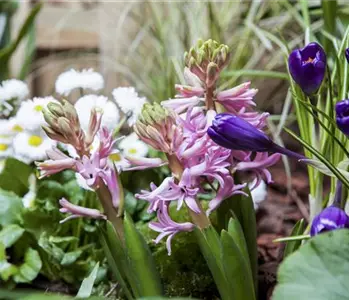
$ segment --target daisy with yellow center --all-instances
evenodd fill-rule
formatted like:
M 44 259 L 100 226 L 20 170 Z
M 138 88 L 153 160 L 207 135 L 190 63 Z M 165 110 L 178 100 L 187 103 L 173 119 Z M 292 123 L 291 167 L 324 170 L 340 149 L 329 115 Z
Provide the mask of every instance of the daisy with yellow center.
M 17 125 L 25 130 L 32 131 L 36 131 L 40 130 L 43 125 L 47 125 L 43 117 L 43 112 L 42 114 L 43 109 L 47 107 L 50 102 L 54 102 L 59 103 L 54 98 L 50 96 L 51 97 L 38 98 L 34 98 L 30 100 L 23 101 L 20 106 L 16 116 L 17 121 Z
M 18 133 L 16 137 L 14 138 L 13 143 L 13 147 L 15 151 L 16 155 L 18 155 L 26 159 L 27 161 L 32 162 L 38 160 L 43 160 L 47 158 L 46 151 L 51 149 L 54 146 L 56 146 L 56 142 L 48 138 L 44 133 L 40 132 L 33 133 L 25 131 L 24 132 Z

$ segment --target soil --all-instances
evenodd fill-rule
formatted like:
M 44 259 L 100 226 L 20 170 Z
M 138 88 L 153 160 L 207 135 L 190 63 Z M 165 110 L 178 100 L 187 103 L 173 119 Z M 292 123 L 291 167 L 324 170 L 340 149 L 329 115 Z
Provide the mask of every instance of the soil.
M 266 200 L 261 203 L 257 212 L 257 232 L 258 236 L 257 240 L 259 260 L 259 300 L 271 299 L 272 292 L 276 284 L 276 279 L 277 269 L 283 258 L 284 243 L 277 243 L 273 242 L 276 238 L 288 236 L 291 232 L 293 227 L 297 221 L 303 218 L 307 221 L 309 217 L 308 212 L 308 203 L 309 183 L 305 167 L 301 166 L 295 162 L 291 162 L 292 177 L 291 182 L 292 189 L 289 193 L 287 190 L 287 178 L 283 164 L 281 162 L 270 169 L 274 182 L 268 186 L 268 195 Z

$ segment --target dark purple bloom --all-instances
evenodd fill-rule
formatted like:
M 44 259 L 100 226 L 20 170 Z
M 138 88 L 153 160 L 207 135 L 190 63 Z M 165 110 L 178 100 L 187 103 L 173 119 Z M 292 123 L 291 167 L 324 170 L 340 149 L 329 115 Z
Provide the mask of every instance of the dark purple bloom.
M 345 56 L 348 63 L 349 63 L 349 49 L 348 47 L 345 51 Z
M 266 152 L 279 153 L 300 159 L 304 159 L 304 156 L 291 151 L 276 144 L 264 133 L 245 120 L 235 115 L 227 113 L 220 113 L 222 114 L 217 114 L 210 127 L 208 128 L 207 133 L 214 142 L 225 148 L 236 150 L 260 152 Z
M 257 129 L 252 125 L 248 122 L 241 118 L 232 114 L 226 113 L 220 113 L 222 114 L 217 114 L 212 124 L 209 128 L 207 132 L 211 139 L 219 145 L 226 148 L 231 149 L 238 150 L 262 152 L 266 152 L 271 151 L 274 145 L 273 141 L 266 135 L 261 131 Z
M 288 60 L 289 70 L 292 77 L 296 83 L 300 86 L 304 93 L 308 95 L 312 94 L 318 90 L 324 78 L 326 69 L 326 55 L 322 47 L 318 43 L 313 42 L 301 49 L 297 49 L 293 51 L 290 55 Z
M 335 107 L 336 113 L 336 122 L 339 129 L 345 134 L 349 136 L 349 100 L 342 100 L 337 103 Z
M 313 221 L 311 226 L 310 235 L 313 236 L 323 232 L 330 231 L 337 229 L 344 228 L 349 228 L 349 218 L 343 210 L 335 206 L 331 206 L 326 208 L 319 214 L 315 217 Z

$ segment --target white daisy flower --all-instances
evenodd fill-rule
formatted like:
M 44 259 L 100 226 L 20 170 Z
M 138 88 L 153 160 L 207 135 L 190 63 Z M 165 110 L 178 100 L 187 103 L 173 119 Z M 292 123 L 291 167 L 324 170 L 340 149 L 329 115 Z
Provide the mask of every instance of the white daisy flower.
M 42 126 L 46 124 L 43 115 L 42 110 L 47 107 L 50 102 L 54 102 L 59 103 L 57 100 L 50 96 L 49 97 L 39 98 L 35 97 L 31 100 L 29 100 L 22 102 L 16 116 L 16 120 L 18 125 L 26 130 L 33 131 L 40 130 Z
M 257 210 L 261 202 L 262 202 L 266 199 L 267 195 L 267 187 L 265 182 L 263 181 L 261 181 L 261 182 L 256 188 L 251 191 L 251 196 L 254 204 L 254 208 Z M 249 186 L 250 188 L 254 186 L 256 181 L 255 180 L 249 184 Z
M 113 102 L 109 101 L 107 97 L 103 96 L 94 95 L 90 94 L 92 95 L 87 95 L 82 97 L 77 101 L 75 105 L 81 126 L 85 131 L 87 131 L 89 123 L 91 112 L 94 107 L 98 112 L 103 113 L 102 119 L 101 126 L 106 126 L 109 130 L 113 130 L 117 125 L 119 121 L 120 117 L 117 107 Z
M 24 131 L 20 133 L 14 138 L 13 143 L 13 147 L 16 154 L 19 159 L 28 162 L 32 162 L 38 160 L 43 160 L 47 158 L 46 151 L 50 149 L 54 146 L 56 146 L 56 142 L 52 140 L 45 135 L 44 134 L 32 133 Z
M 124 114 L 132 113 L 131 117 L 128 120 L 128 122 L 129 126 L 133 126 L 137 120 L 138 117 L 141 112 L 143 106 L 147 101 L 145 97 L 139 97 L 137 92 L 136 92 L 134 87 L 120 87 L 113 90 L 112 94 L 116 102 Z
M 8 137 L 4 138 L 0 137 L 0 159 L 1 159 L 13 156 L 12 140 L 13 139 Z
M 121 149 L 124 156 L 139 157 L 145 157 L 148 153 L 149 148 L 148 147 L 144 142 L 139 139 L 136 133 L 132 133 L 120 141 L 119 146 L 120 150 Z
M 1 82 L 0 91 L 0 104 L 2 101 L 6 101 L 14 99 L 21 100 L 25 99 L 29 94 L 29 90 L 27 85 L 25 82 L 15 79 L 9 79 L 11 80 L 6 80 Z
M 67 96 L 69 95 L 71 91 L 77 88 L 90 89 L 96 91 L 101 90 L 104 86 L 104 80 L 101 74 L 97 72 L 93 71 L 93 69 L 83 69 L 82 71 L 78 71 L 73 69 L 65 72 L 59 75 L 56 81 L 55 86 L 56 92 L 62 95 Z

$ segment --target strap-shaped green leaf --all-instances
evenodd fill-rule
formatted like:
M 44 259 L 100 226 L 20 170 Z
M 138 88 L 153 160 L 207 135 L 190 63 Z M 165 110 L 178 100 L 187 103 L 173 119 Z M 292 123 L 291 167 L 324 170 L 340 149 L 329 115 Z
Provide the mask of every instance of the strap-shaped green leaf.
M 124 292 L 127 299 L 131 300 L 139 295 L 135 293 L 137 296 L 133 296 L 129 286 L 126 280 L 126 273 L 129 269 L 124 251 L 121 246 L 117 238 L 116 233 L 111 223 L 108 220 L 106 223 L 106 228 L 102 228 L 103 225 L 99 226 L 100 233 L 100 241 L 101 243 L 108 261 L 109 266 L 117 280 Z M 114 236 L 112 235 L 114 231 Z M 132 292 L 137 292 L 136 290 Z
M 288 241 L 285 248 L 284 253 L 284 258 L 296 251 L 301 245 L 302 240 L 296 240 L 292 241 Z M 302 235 L 305 229 L 304 219 L 302 219 L 298 221 L 293 228 L 290 237 Z
M 140 296 L 158 296 L 162 295 L 162 289 L 161 284 L 160 277 L 156 268 L 154 260 L 150 250 L 143 237 L 138 231 L 135 226 L 131 218 L 128 214 L 125 214 L 124 222 L 125 244 L 126 252 L 128 256 L 129 262 L 136 280 L 137 280 L 137 285 L 139 290 Z
M 255 288 L 255 294 L 257 294 L 258 280 L 257 276 L 258 266 L 257 243 L 256 220 L 255 212 L 252 198 L 248 188 L 245 188 L 245 192 L 248 196 L 241 195 L 233 198 L 231 203 L 234 213 L 239 221 L 243 231 L 248 251 L 249 258 L 251 266 L 251 270 Z
M 232 291 L 231 287 L 228 283 L 223 266 L 222 257 L 222 245 L 218 234 L 212 225 L 202 230 L 196 228 L 195 231 L 201 251 L 207 263 L 213 277 L 222 300 L 232 299 Z
M 244 299 L 254 300 L 255 299 L 253 278 L 251 274 L 250 267 L 247 262 L 244 254 L 240 251 L 239 247 L 232 237 L 227 231 L 223 230 L 221 234 L 222 250 L 222 255 L 223 267 L 230 284 L 233 292 L 231 296 L 231 299 L 243 300 Z

